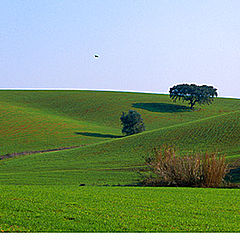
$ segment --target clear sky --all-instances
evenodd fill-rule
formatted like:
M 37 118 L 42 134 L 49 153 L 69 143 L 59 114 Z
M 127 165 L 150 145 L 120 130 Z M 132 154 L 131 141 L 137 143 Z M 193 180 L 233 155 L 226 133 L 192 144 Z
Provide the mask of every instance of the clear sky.
M 240 97 L 240 0 L 92 0 L 0 0 L 0 88 L 69 88 L 134 90 L 141 91 L 168 92 L 170 86 L 180 83 L 187 83 L 206 84 L 215 86 L 219 91 L 220 96 Z M 96 53 L 100 56 L 97 60 L 93 57 Z

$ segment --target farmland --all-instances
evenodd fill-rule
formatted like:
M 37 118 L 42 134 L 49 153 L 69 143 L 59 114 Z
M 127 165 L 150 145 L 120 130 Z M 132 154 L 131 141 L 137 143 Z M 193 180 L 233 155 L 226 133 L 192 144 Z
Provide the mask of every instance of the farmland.
M 0 155 L 23 152 L 45 150 L 66 147 L 77 147 L 72 149 L 6 158 L 0 160 L 1 208 L 0 226 L 3 231 L 44 232 L 119 232 L 129 231 L 134 232 L 186 232 L 190 231 L 201 232 L 222 232 L 239 231 L 239 189 L 203 189 L 134 187 L 139 181 L 138 171 L 144 167 L 144 156 L 150 152 L 153 147 L 171 143 L 183 152 L 206 150 L 219 152 L 225 154 L 228 162 L 236 167 L 240 166 L 239 160 L 240 152 L 240 99 L 217 98 L 212 105 L 199 107 L 194 112 L 182 103 L 172 103 L 167 95 L 136 93 L 84 91 L 11 91 L 0 92 L 0 138 L 1 144 Z M 132 136 L 122 137 L 119 118 L 122 111 L 126 111 L 130 109 L 136 110 L 142 115 L 146 128 L 145 132 Z M 238 171 L 234 171 L 234 179 L 239 179 Z M 78 186 L 84 184 L 83 188 Z
M 239 223 L 240 219 L 239 210 L 239 203 L 240 191 L 228 189 L 204 189 L 170 188 L 146 188 L 138 187 L 134 189 L 130 187 L 90 187 L 64 186 L 9 186 L 7 189 L 1 186 L 1 221 L 0 226 L 3 231 L 36 232 L 41 232 L 45 231 L 52 232 L 138 232 L 239 232 Z

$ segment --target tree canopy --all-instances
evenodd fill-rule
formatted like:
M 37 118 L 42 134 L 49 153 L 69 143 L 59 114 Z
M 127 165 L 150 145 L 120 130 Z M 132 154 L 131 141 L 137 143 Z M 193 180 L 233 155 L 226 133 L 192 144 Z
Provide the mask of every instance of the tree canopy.
M 172 87 L 169 92 L 170 94 L 170 98 L 175 102 L 178 100 L 182 100 L 183 102 L 187 101 L 190 106 L 192 110 L 194 106 L 197 102 L 199 105 L 206 104 L 211 104 L 214 98 L 218 96 L 217 91 L 217 89 L 212 86 L 210 86 L 204 85 L 200 86 L 193 84 L 180 84 Z
M 145 127 L 143 121 L 143 120 L 140 114 L 134 110 L 129 110 L 129 112 L 127 113 L 123 112 L 121 117 L 120 118 L 121 122 L 123 126 L 122 133 L 126 135 L 130 135 L 138 133 L 145 131 Z

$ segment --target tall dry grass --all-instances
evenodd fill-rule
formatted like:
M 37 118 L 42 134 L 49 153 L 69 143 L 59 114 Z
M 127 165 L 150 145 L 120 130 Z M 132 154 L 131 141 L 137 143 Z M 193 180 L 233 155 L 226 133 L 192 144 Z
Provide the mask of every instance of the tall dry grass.
M 203 187 L 219 187 L 223 181 L 224 177 L 227 172 L 227 166 L 224 155 L 220 155 L 217 153 L 194 153 L 182 155 L 177 154 L 176 150 L 174 148 L 165 146 L 158 149 L 155 148 L 151 157 L 147 157 L 145 161 L 151 173 L 149 176 L 145 177 L 142 183 L 149 186 L 180 186 Z

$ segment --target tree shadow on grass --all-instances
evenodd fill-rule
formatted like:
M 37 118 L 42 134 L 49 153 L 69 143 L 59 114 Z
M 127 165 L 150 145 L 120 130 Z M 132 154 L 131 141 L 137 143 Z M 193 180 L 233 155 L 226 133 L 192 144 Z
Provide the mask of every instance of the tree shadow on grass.
M 95 133 L 89 132 L 75 132 L 75 134 L 86 136 L 92 137 L 107 138 L 120 138 L 125 137 L 123 136 L 108 134 Z
M 184 112 L 191 111 L 190 107 L 185 106 L 181 105 L 172 104 L 162 103 L 134 103 L 133 102 L 132 107 L 137 108 L 144 109 L 153 112 L 161 112 L 165 113 L 170 112 Z

